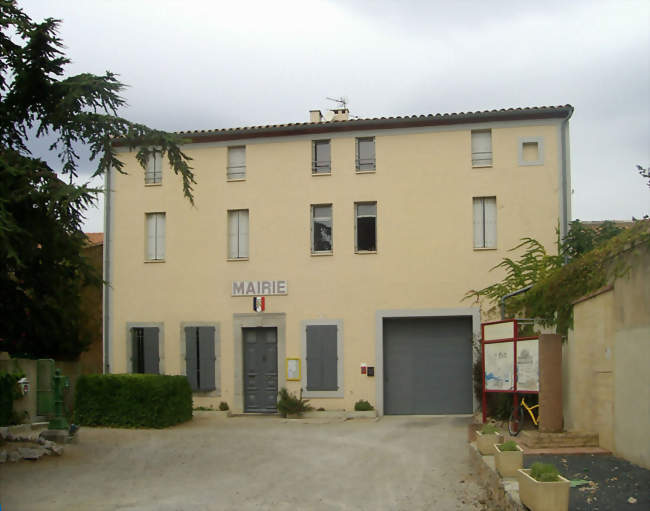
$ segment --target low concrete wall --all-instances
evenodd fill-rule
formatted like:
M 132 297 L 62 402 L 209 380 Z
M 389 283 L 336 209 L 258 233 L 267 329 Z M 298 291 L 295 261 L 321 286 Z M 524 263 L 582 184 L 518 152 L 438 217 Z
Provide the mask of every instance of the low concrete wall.
M 650 444 L 647 440 L 647 433 L 650 429 L 650 319 L 650 249 L 644 248 L 626 256 L 630 267 L 628 274 L 616 280 L 613 285 L 579 301 L 574 306 L 574 326 L 564 347 L 563 375 L 567 384 L 564 391 L 564 416 L 566 430 L 592 431 L 599 434 L 601 446 L 630 461 L 646 468 L 650 468 Z

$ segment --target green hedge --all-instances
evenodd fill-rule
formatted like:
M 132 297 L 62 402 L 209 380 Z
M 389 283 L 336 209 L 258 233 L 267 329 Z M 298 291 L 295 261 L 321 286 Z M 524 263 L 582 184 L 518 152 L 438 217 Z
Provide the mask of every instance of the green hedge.
M 17 386 L 16 384 L 20 376 L 12 373 L 0 372 L 0 426 L 10 425 L 14 423 L 13 402 L 17 397 Z
M 192 419 L 192 391 L 186 376 L 142 374 L 110 374 L 108 375 L 83 375 L 77 380 L 75 398 L 75 422 L 80 425 L 95 426 L 162 428 Z

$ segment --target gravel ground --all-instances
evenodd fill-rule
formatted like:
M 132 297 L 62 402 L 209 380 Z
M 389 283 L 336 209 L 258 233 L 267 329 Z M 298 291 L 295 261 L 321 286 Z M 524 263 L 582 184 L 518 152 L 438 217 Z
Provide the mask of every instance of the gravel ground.
M 587 484 L 571 488 L 569 510 L 574 511 L 619 511 L 650 510 L 650 471 L 613 456 L 599 455 L 524 455 L 524 466 L 528 467 L 533 463 L 537 461 L 554 464 L 559 470 L 561 475 L 571 480 L 587 480 Z
M 78 444 L 67 445 L 63 456 L 0 465 L 0 506 L 2 510 L 169 510 L 202 509 L 231 510 L 417 510 L 466 511 L 490 509 L 484 490 L 473 475 L 466 442 L 469 417 L 385 417 L 380 420 L 286 420 L 275 417 L 215 417 L 206 412 L 185 424 L 162 430 L 132 430 L 82 427 Z

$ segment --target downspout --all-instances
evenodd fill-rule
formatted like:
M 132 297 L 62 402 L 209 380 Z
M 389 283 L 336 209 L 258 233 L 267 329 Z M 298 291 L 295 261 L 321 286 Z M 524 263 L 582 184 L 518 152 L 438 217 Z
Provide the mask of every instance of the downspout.
M 104 251 L 103 255 L 104 259 L 103 266 L 103 364 L 103 373 L 106 374 L 110 373 L 110 317 L 111 311 L 110 307 L 111 301 L 110 289 L 111 283 L 111 243 L 112 239 L 111 226 L 111 170 L 110 166 L 106 173 L 105 182 L 104 203 Z
M 505 319 L 505 301 L 509 298 L 526 292 L 534 286 L 532 284 L 520 289 L 507 294 L 502 296 L 499 301 L 501 317 L 502 320 Z
M 562 212 L 560 234 L 561 241 L 565 238 L 568 233 L 568 226 L 570 219 L 570 196 L 571 192 L 570 185 L 570 165 L 569 161 L 568 128 L 568 124 L 573 112 L 572 107 L 567 117 L 562 121 L 561 128 L 561 151 L 562 157 L 561 168 Z

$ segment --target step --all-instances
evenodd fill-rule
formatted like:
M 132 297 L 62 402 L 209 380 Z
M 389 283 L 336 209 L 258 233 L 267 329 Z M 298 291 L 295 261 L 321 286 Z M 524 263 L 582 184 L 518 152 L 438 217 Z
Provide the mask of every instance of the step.
M 522 431 L 518 440 L 523 444 L 530 449 L 554 448 L 581 447 L 599 447 L 599 442 L 598 433 L 576 431 L 553 433 L 545 433 L 537 431 Z

